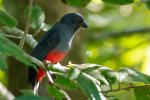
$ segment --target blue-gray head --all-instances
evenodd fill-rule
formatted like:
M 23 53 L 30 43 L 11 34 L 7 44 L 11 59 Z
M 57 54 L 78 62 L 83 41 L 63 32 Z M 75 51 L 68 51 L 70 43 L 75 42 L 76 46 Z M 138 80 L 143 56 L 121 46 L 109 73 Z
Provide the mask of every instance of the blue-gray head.
M 76 30 L 81 27 L 85 28 L 89 27 L 88 26 L 86 22 L 83 17 L 84 16 L 79 15 L 81 14 L 74 13 L 70 13 L 65 15 L 60 19 L 60 23 L 66 24 L 70 26 L 74 26 L 72 27 Z

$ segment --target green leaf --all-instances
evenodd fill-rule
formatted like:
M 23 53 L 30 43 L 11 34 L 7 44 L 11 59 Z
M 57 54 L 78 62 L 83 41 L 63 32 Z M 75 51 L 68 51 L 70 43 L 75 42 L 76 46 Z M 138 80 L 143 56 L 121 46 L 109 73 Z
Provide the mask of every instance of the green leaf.
M 102 93 L 101 94 L 100 82 L 96 79 L 85 73 L 80 71 L 79 69 L 75 68 L 67 68 L 63 66 L 56 64 L 59 66 L 53 65 L 55 66 L 48 66 L 51 67 L 51 70 L 55 70 L 55 72 L 62 72 L 65 76 L 67 78 L 73 82 L 77 83 L 77 84 L 90 99 L 91 100 L 106 100 L 106 99 Z
M 6 71 L 7 69 L 7 65 L 5 57 L 1 54 L 0 55 L 0 70 Z M 1 52 L 0 51 L 0 53 L 1 53 Z
M 72 66 L 77 68 L 81 70 L 86 73 L 92 72 L 93 71 L 101 67 L 101 65 L 95 64 L 89 64 L 91 63 L 83 64 L 78 65 L 80 64 L 71 64 L 71 62 L 68 66 L 72 67 Z
M 44 97 L 37 96 L 29 95 L 23 95 L 25 96 L 20 96 L 15 98 L 14 100 L 50 100 Z
M 68 77 L 72 80 L 75 80 L 78 84 L 79 86 L 90 99 L 91 100 L 105 100 L 105 98 L 101 92 L 100 94 L 101 89 L 100 88 L 100 82 L 94 78 L 90 76 L 87 74 L 80 72 L 81 71 L 75 68 L 74 68 L 69 71 L 70 77 Z M 72 75 L 70 74 L 72 71 Z
M 58 75 L 57 76 L 55 80 L 55 82 L 64 86 L 69 89 L 76 89 L 77 87 L 72 81 L 65 77 Z
M 149 10 L 150 8 L 150 0 L 148 0 L 144 2 L 148 8 Z
M 86 73 L 92 74 L 91 73 L 93 72 L 94 74 L 93 70 L 94 71 L 100 68 L 101 66 L 102 68 L 102 65 L 94 64 L 89 64 L 91 63 L 85 64 L 71 64 L 71 63 L 67 66 L 74 67 L 75 67 Z M 101 85 L 109 85 L 109 84 L 106 78 L 98 73 L 100 75 L 96 75 L 97 77 L 96 78 L 100 81 Z M 96 72 L 95 74 L 97 74 Z
M 142 87 L 138 87 L 134 88 L 134 92 L 136 99 L 137 100 L 150 100 L 150 86 L 140 86 Z
M 80 7 L 86 6 L 91 0 L 62 0 L 62 2 L 68 5 Z
M 45 23 L 42 23 L 42 24 L 40 28 L 41 30 L 47 32 L 51 27 L 51 26 Z
M 31 28 L 34 29 L 40 29 L 42 24 L 44 23 L 45 18 L 45 14 L 41 7 L 37 5 L 34 5 L 32 9 L 31 23 Z M 25 10 L 25 15 L 28 16 L 29 12 L 29 8 L 27 5 L 27 8 Z
M 0 51 L 3 55 L 7 56 L 11 56 L 9 55 L 13 56 L 18 60 L 28 65 L 32 65 L 31 61 L 26 57 L 27 54 L 20 48 L 15 44 L 11 41 L 7 39 L 4 37 L 0 36 Z
M 2 10 L 0 10 L 0 24 L 2 24 L 3 26 L 3 24 L 8 26 L 13 27 L 17 25 L 17 21 L 11 16 L 6 12 Z
M 60 90 L 53 86 L 48 86 L 48 91 L 51 95 L 55 97 L 56 100 L 64 100 L 62 99 L 66 98 L 63 92 L 65 91 Z
M 133 69 L 127 68 L 123 68 L 119 70 L 122 71 L 123 71 L 127 73 L 129 75 L 125 77 L 128 78 L 132 79 L 132 81 L 141 82 L 145 82 L 143 83 L 149 84 L 150 82 L 150 76 L 137 71 Z
M 123 5 L 133 3 L 135 1 L 133 0 L 101 0 L 107 3 L 119 5 Z
M 101 75 L 103 75 L 107 81 L 111 84 L 113 84 L 118 81 L 119 77 L 118 78 L 118 73 L 107 67 L 103 67 L 99 68 L 99 73 L 100 71 Z
M 24 95 L 34 95 L 33 92 L 33 90 L 26 89 L 22 89 L 24 90 L 21 90 L 21 93 Z

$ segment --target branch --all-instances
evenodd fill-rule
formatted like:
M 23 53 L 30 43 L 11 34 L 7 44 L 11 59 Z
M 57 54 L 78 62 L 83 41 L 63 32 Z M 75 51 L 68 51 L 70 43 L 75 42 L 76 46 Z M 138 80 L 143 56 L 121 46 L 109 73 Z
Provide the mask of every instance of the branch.
M 5 85 L 4 87 L 2 83 L 0 83 L 0 96 L 4 96 L 2 98 L 4 97 L 6 100 L 14 100 L 14 98 L 15 98 L 13 94 L 8 91 L 5 87 Z
M 124 30 L 117 32 L 104 32 L 98 35 L 94 36 L 90 37 L 92 38 L 88 37 L 92 40 L 104 40 L 108 38 L 114 38 L 118 37 L 123 36 L 133 35 L 139 33 L 137 34 L 142 33 L 149 33 L 150 32 L 150 28 L 142 28 L 140 29 L 136 29 Z
M 15 27 L 13 28 L 8 27 L 4 26 L 0 28 L 3 30 L 1 31 L 5 31 L 3 32 L 9 35 L 17 36 L 18 37 L 22 37 L 24 34 L 25 33 L 21 30 Z M 27 38 L 25 40 L 26 43 L 33 48 L 37 45 L 37 41 L 34 39 L 32 35 L 28 34 L 27 33 Z
M 23 34 L 21 41 L 20 39 L 20 44 L 19 44 L 21 48 L 23 48 L 25 40 L 26 40 L 28 32 L 30 28 L 31 19 L 32 13 L 33 0 L 30 0 L 29 3 L 29 12 L 27 18 L 28 16 L 28 20 L 27 20 L 24 32 L 25 32 L 24 35 Z
M 44 63 L 39 60 L 27 54 L 24 55 L 32 62 L 38 66 L 42 67 L 41 68 L 45 69 L 45 65 L 43 64 Z
M 44 62 L 42 62 L 39 60 L 27 54 L 24 55 L 27 57 L 27 58 L 38 66 L 47 71 L 46 75 L 47 73 L 47 77 L 50 83 L 53 83 L 53 79 L 52 79 L 51 75 L 43 63 Z M 4 33 L 10 34 L 16 36 L 18 36 L 19 37 L 24 35 L 24 32 L 21 30 L 17 28 L 2 27 L 3 28 L 1 28 L 3 32 L 4 30 Z M 26 43 L 33 48 L 37 45 L 37 41 L 34 39 L 32 35 L 28 34 L 27 33 L 27 38 L 25 40 Z M 36 91 L 36 93 L 38 89 L 37 87 Z
M 1 34 L 0 35 L 1 36 L 3 36 L 15 39 L 21 39 L 22 37 L 15 36 L 13 35 Z
M 123 88 L 114 89 L 105 91 L 100 91 L 103 93 L 104 93 L 117 92 L 123 90 L 127 90 L 135 88 L 140 87 L 150 86 L 150 84 L 144 84 L 146 85 L 138 86 L 131 86 Z
M 49 80 L 52 84 L 54 83 L 50 73 L 48 70 L 47 66 L 45 66 L 45 64 L 39 60 L 27 54 L 25 56 L 31 61 L 36 64 L 36 65 L 40 67 L 46 71 L 48 72 L 46 73 Z

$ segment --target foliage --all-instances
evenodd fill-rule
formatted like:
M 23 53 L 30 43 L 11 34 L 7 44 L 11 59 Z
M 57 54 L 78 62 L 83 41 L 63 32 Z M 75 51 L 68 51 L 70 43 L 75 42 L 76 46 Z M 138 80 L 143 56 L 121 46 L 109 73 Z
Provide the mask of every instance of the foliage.
M 49 94 L 57 100 L 61 100 L 65 98 L 70 99 L 69 94 L 64 90 L 60 88 L 60 85 L 69 90 L 79 90 L 83 92 L 89 100 L 105 100 L 110 97 L 117 98 L 116 95 L 109 94 L 112 92 L 117 92 L 123 90 L 128 90 L 133 89 L 132 94 L 135 94 L 136 100 L 149 100 L 150 90 L 149 92 L 150 76 L 142 73 L 132 68 L 122 67 L 116 71 L 111 68 L 102 65 L 96 64 L 70 64 L 66 67 L 55 64 L 49 66 L 49 70 L 57 76 L 53 85 L 49 85 L 47 89 L 48 89 Z M 0 70 L 7 71 L 7 60 L 6 62 L 7 57 L 12 56 L 16 58 L 19 61 L 27 65 L 33 66 L 31 61 L 27 57 L 28 54 L 10 40 L 4 37 L 6 33 L 4 32 L 0 38 Z M 90 42 L 88 48 L 89 49 L 94 52 L 96 52 L 96 57 L 101 59 L 96 60 L 96 62 L 94 58 L 93 62 L 104 63 L 102 62 L 109 63 L 106 61 L 112 57 L 111 65 L 113 66 L 113 57 L 120 54 L 125 52 L 124 48 L 121 52 L 117 49 L 120 47 L 116 44 L 113 48 L 109 48 L 113 45 L 107 45 L 108 41 L 103 44 L 109 47 L 106 49 L 101 48 L 101 51 L 95 49 L 90 45 L 95 42 Z M 37 5 L 34 5 L 31 11 L 32 11 L 31 21 L 30 28 L 36 31 L 46 31 L 50 26 L 44 23 L 45 19 L 45 14 L 43 8 Z M 0 10 L 0 25 L 8 27 L 17 27 L 17 23 L 16 19 L 11 16 L 6 11 Z M 15 100 L 25 100 L 29 99 L 36 100 L 48 100 L 48 98 L 43 97 L 34 95 L 31 90 L 21 90 L 23 95 L 15 98 Z M 103 0 L 101 1 L 107 3 L 108 8 L 107 10 L 111 13 L 115 12 L 112 8 L 113 8 L 112 4 L 120 6 L 120 5 L 133 4 L 135 0 Z M 99 37 L 97 34 L 92 36 L 89 35 L 91 40 L 93 39 L 106 40 L 109 36 L 111 39 L 111 41 L 115 41 L 111 37 L 119 37 L 123 33 L 130 33 L 134 31 L 122 31 L 120 32 L 106 35 L 106 32 Z M 92 2 L 91 0 L 62 0 L 62 2 L 68 5 L 78 7 L 84 7 Z M 108 30 L 114 29 L 118 29 L 122 30 L 121 26 L 117 26 L 115 17 L 114 18 L 112 24 L 114 25 L 110 28 L 108 25 Z M 134 41 L 133 46 L 137 46 L 139 42 L 146 42 L 140 36 L 136 36 L 136 40 L 138 37 L 140 41 Z M 99 31 L 100 29 L 95 26 L 93 31 L 92 26 L 89 32 Z M 149 1 L 140 1 L 147 5 L 148 8 L 150 8 L 150 4 Z M 29 11 L 28 5 L 25 10 L 25 15 L 28 15 Z M 118 39 L 117 41 L 124 41 L 124 39 Z M 132 42 L 128 41 L 126 44 L 130 44 Z M 97 41 L 97 44 L 104 43 Z M 103 13 L 105 17 L 108 13 Z M 131 36 L 131 41 L 135 38 Z M 92 18 L 97 18 L 97 16 L 93 16 Z M 121 60 L 117 60 L 119 64 Z M 123 26 L 126 27 L 126 24 L 122 25 Z M 123 47 L 127 45 L 122 44 Z M 122 20 L 121 18 L 116 20 Z M 149 40 L 148 36 L 146 39 Z M 136 14 L 132 16 L 137 16 Z M 129 47 L 128 49 L 133 49 Z M 99 46 L 95 45 L 97 47 Z M 101 53 L 101 55 L 98 54 Z
M 66 4 L 73 6 L 77 6 L 82 7 L 80 6 L 85 6 L 92 0 L 62 0 L 62 2 L 64 2 Z
M 102 0 L 107 3 L 114 4 L 123 5 L 133 3 L 134 0 Z
M 41 26 L 44 22 L 45 18 L 45 16 L 44 12 L 40 6 L 36 5 L 34 5 L 32 9 L 32 13 L 31 22 L 31 28 L 36 30 L 41 28 Z M 25 10 L 25 15 L 27 16 L 29 12 L 29 8 L 28 6 Z
M 2 66 L 1 64 L 0 69 L 7 69 L 7 65 L 5 60 L 6 56 L 13 56 L 18 60 L 23 63 L 27 64 L 28 65 L 32 65 L 32 63 L 26 56 L 27 54 L 15 44 L 9 40 L 5 38 L 0 36 L 0 52 L 2 57 L 0 58 L 2 59 L 1 62 Z
M 3 25 L 3 24 L 11 27 L 18 25 L 17 24 L 16 20 L 12 17 L 8 15 L 5 11 L 1 10 L 0 11 L 0 24 Z

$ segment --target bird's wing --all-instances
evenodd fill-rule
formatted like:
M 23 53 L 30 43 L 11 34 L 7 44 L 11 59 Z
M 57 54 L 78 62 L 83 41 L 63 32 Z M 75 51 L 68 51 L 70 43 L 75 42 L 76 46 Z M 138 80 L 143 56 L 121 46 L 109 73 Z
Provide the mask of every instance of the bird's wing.
M 38 44 L 35 48 L 32 53 L 32 56 L 40 60 L 43 60 L 44 58 L 48 53 L 48 52 L 52 50 L 58 45 L 59 41 L 59 30 L 55 29 L 53 30 L 51 30 L 47 32 L 44 36 L 39 42 Z
M 39 42 L 38 44 L 33 51 L 31 55 L 36 58 L 42 61 L 44 58 L 48 53 L 50 51 L 56 47 L 59 42 L 59 36 L 58 34 L 59 30 L 55 29 L 53 30 L 51 30 L 47 32 L 44 36 Z M 32 84 L 33 88 L 34 87 L 36 79 L 36 73 L 37 73 L 35 69 L 33 67 L 29 67 L 28 72 L 28 82 Z

